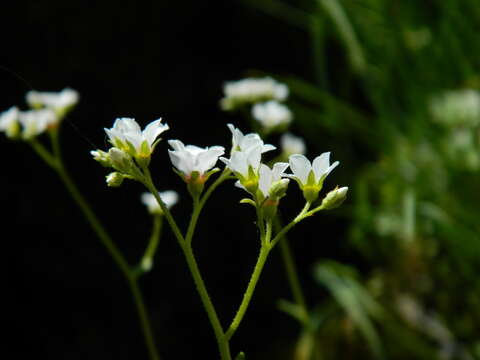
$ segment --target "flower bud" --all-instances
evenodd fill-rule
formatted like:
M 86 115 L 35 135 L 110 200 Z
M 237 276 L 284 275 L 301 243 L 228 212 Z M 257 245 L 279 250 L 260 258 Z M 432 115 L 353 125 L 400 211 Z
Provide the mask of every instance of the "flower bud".
M 111 160 L 108 153 L 100 150 L 95 150 L 97 151 L 92 151 L 90 152 L 94 159 L 94 160 L 99 162 L 102 166 L 107 167 L 112 167 Z
M 118 172 L 113 172 L 106 176 L 106 181 L 108 186 L 111 187 L 118 187 L 123 183 L 124 177 L 123 175 Z
M 347 190 L 348 192 L 348 187 L 345 187 L 339 188 L 338 187 L 328 193 L 324 198 L 321 205 L 323 209 L 327 210 L 329 209 L 333 209 L 338 207 L 343 203 L 346 198 Z
M 108 155 L 110 159 L 112 167 L 117 170 L 123 173 L 129 174 L 134 166 L 135 166 L 131 158 L 127 153 L 121 150 L 114 147 L 109 149 Z

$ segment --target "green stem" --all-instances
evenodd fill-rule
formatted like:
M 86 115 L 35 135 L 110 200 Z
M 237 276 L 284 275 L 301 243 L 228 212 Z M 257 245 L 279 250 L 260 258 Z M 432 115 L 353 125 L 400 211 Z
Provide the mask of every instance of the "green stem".
M 153 262 L 153 258 L 158 247 L 159 241 L 160 240 L 163 221 L 163 216 L 156 214 L 153 217 L 153 227 L 152 232 L 149 243 L 139 264 L 139 269 L 140 267 L 142 273 L 150 270 Z
M 179 228 L 166 205 L 160 197 L 159 193 L 154 184 L 148 167 L 144 167 L 143 169 L 145 176 L 143 180 L 143 183 L 152 194 L 161 208 L 174 234 L 182 248 L 184 247 L 185 239 L 182 234 Z
M 300 282 L 296 265 L 289 243 L 288 239 L 285 235 L 280 239 L 279 244 L 284 265 L 288 281 L 295 303 L 301 308 L 302 314 L 302 319 L 305 325 L 308 323 L 308 310 L 305 299 Z M 282 228 L 280 219 L 278 215 L 274 220 L 274 225 L 277 233 Z
M 217 314 L 213 305 L 200 272 L 192 249 L 190 245 L 186 245 L 183 249 L 186 260 L 191 273 L 198 293 L 199 293 L 201 300 L 214 331 L 221 357 L 222 360 L 231 360 L 230 350 L 228 341 L 229 339 L 224 333 Z
M 296 216 L 294 220 L 293 220 L 281 230 L 276 235 L 272 241 L 271 240 L 272 245 L 271 246 L 272 248 L 277 244 L 280 239 L 284 237 L 287 232 L 294 226 L 305 218 L 312 215 L 317 211 L 318 211 L 321 206 L 310 211 L 308 211 L 312 203 L 308 202 L 307 202 L 304 207 L 298 215 Z
M 271 247 L 267 243 L 261 247 L 258 258 L 246 290 L 241 303 L 234 318 L 225 334 L 225 339 L 230 340 L 233 335 L 238 328 L 247 310 L 254 292 L 256 286 L 260 276 L 269 254 Z
M 142 296 L 138 288 L 138 284 L 132 270 L 124 257 L 102 225 L 99 221 L 91 208 L 78 189 L 65 168 L 62 160 L 58 136 L 58 130 L 55 128 L 51 135 L 52 147 L 54 152 L 54 156 L 46 150 L 44 146 L 35 140 L 31 141 L 32 147 L 43 160 L 51 167 L 55 170 L 69 192 L 73 199 L 79 207 L 87 221 L 100 240 L 102 244 L 107 250 L 127 281 L 139 316 L 142 329 L 149 354 L 151 360 L 160 360 L 154 341 L 153 333 L 148 318 Z
M 201 199 L 193 197 L 193 210 L 185 238 L 181 233 L 173 218 L 158 194 L 158 192 L 154 185 L 148 168 L 144 168 L 145 175 L 144 184 L 155 197 L 162 209 L 174 233 L 183 252 L 196 288 L 206 312 L 214 332 L 221 357 L 222 360 L 232 360 L 228 340 L 225 336 L 221 324 L 202 277 L 191 246 L 193 236 L 200 213 L 206 201 L 216 187 L 222 182 L 228 178 L 228 172 L 223 173 L 209 188 Z

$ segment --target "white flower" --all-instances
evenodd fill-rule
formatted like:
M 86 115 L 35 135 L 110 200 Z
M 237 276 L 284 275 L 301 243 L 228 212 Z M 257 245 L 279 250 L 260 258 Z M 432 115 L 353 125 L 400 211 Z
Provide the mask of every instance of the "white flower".
M 313 183 L 316 184 L 323 182 L 324 178 L 340 163 L 337 161 L 330 165 L 330 152 L 325 152 L 319 156 L 314 159 L 312 164 L 304 155 L 297 154 L 291 155 L 289 159 L 290 168 L 292 169 L 293 173 L 292 177 L 299 181 L 302 186 L 310 185 L 309 178 L 313 177 Z
M 20 131 L 19 120 L 19 111 L 17 107 L 11 107 L 9 110 L 5 111 L 0 114 L 0 132 L 5 132 L 7 137 L 14 138 L 18 136 Z
M 241 105 L 270 100 L 284 101 L 288 96 L 288 87 L 285 85 L 280 83 L 269 77 L 263 78 L 248 78 L 237 81 L 227 82 L 224 86 L 224 92 L 225 96 L 221 101 L 221 107 L 225 110 L 232 110 Z
M 446 91 L 431 100 L 430 106 L 430 110 L 435 120 L 445 125 L 459 125 L 476 126 L 480 124 L 480 92 L 473 89 L 461 89 L 459 90 L 454 90 Z
M 280 190 L 284 194 L 289 181 L 288 179 L 282 179 L 285 170 L 288 168 L 289 164 L 282 162 L 278 162 L 274 164 L 271 170 L 266 164 L 261 164 L 259 171 L 259 188 L 265 198 L 273 195 L 273 197 L 279 197 L 276 193 Z
M 42 133 L 47 129 L 49 125 L 55 124 L 57 121 L 57 116 L 54 111 L 46 108 L 45 109 L 25 111 L 23 112 L 19 112 L 19 116 L 18 118 L 23 127 L 23 131 L 22 135 L 24 139 L 28 140 Z
M 305 154 L 306 152 L 306 146 L 304 140 L 300 137 L 295 136 L 289 133 L 285 133 L 287 134 L 283 134 L 280 140 L 282 151 L 287 157 L 294 154 Z
M 60 92 L 47 92 L 29 91 L 26 95 L 26 100 L 29 105 L 34 108 L 43 107 L 49 108 L 57 112 L 64 112 L 65 110 L 70 108 L 78 103 L 79 96 L 78 92 L 74 90 L 69 88 L 65 88 Z
M 267 102 L 255 104 L 252 108 L 252 114 L 253 118 L 257 120 L 266 130 L 270 130 L 279 127 L 288 125 L 292 120 L 293 115 L 292 114 L 288 107 L 276 101 L 271 100 Z
M 214 146 L 205 148 L 201 148 L 193 145 L 185 145 L 179 140 L 169 140 L 168 143 L 174 149 L 168 151 L 172 163 L 175 167 L 178 170 L 187 178 L 192 175 L 193 172 L 198 172 L 199 177 L 202 177 L 210 170 L 214 167 L 219 157 L 224 154 L 224 148 L 220 146 Z
M 112 145 L 127 152 L 132 156 L 149 158 L 155 146 L 155 141 L 160 134 L 169 129 L 169 125 L 161 123 L 161 118 L 152 122 L 142 131 L 137 122 L 132 118 L 117 118 L 114 123 L 113 127 L 110 129 L 104 129 L 107 134 Z
M 259 135 L 255 133 L 252 133 L 244 135 L 238 128 L 236 128 L 231 124 L 227 124 L 227 128 L 228 127 L 232 133 L 232 153 L 236 151 L 246 151 L 251 148 L 259 146 L 261 147 L 261 153 L 263 153 L 276 149 L 276 147 L 270 144 L 265 144 Z
M 258 146 L 251 147 L 244 151 L 237 151 L 233 153 L 230 159 L 220 158 L 221 161 L 225 163 L 228 168 L 233 171 L 236 175 L 241 177 L 248 178 L 252 175 L 258 176 L 258 171 L 260 166 L 261 160 L 261 153 L 262 149 L 261 145 L 256 145 Z
M 289 159 L 290 168 L 292 169 L 293 175 L 287 175 L 287 176 L 296 180 L 303 192 L 304 197 L 307 201 L 312 202 L 318 198 L 318 194 L 322 187 L 325 177 L 339 164 L 338 160 L 331 165 L 329 160 L 330 156 L 330 152 L 325 152 L 314 159 L 312 164 L 304 155 L 296 154 L 290 156 Z
M 151 214 L 163 214 L 163 213 L 158 203 L 153 194 L 145 192 L 141 196 L 141 200 L 143 204 L 147 206 L 148 210 Z M 168 210 L 169 209 L 178 202 L 179 197 L 177 192 L 172 190 L 167 190 L 169 191 L 159 192 L 160 197 L 165 204 Z

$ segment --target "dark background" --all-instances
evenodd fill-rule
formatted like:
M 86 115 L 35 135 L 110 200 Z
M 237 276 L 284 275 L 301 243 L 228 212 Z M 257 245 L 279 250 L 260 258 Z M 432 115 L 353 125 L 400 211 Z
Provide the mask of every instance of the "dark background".
M 119 189 L 107 188 L 104 182 L 106 171 L 90 158 L 89 150 L 107 148 L 104 130 L 119 116 L 135 117 L 142 126 L 161 116 L 172 128 L 165 136 L 201 146 L 231 144 L 227 121 L 248 130 L 240 116 L 222 113 L 218 106 L 224 81 L 242 78 L 251 69 L 307 77 L 311 61 L 307 51 L 305 34 L 236 1 L 175 2 L 171 1 L 140 2 L 126 1 L 18 1 L 2 5 L 0 24 L 2 51 L 0 55 L 0 111 L 15 105 L 25 108 L 24 95 L 28 90 L 58 91 L 68 86 L 80 91 L 81 101 L 62 127 L 62 141 L 67 167 L 130 263 L 138 262 L 150 233 L 150 218 L 139 200 L 142 186 L 127 182 Z M 16 355 L 11 358 L 62 359 L 146 359 L 147 355 L 133 304 L 124 279 L 85 221 L 59 180 L 23 142 L 0 141 L 3 157 L 0 181 L 1 190 L 3 255 L 5 266 L 3 290 L 8 333 L 6 351 Z M 205 280 L 224 326 L 229 323 L 239 302 L 256 258 L 258 246 L 252 208 L 237 204 L 243 194 L 231 184 L 226 184 L 213 195 L 202 216 L 194 245 Z M 178 245 L 169 230 L 165 229 L 154 269 L 140 281 L 163 359 L 216 358 L 217 351 L 214 337 Z M 244 322 L 232 342 L 232 352 L 246 351 L 250 359 L 259 359 L 289 350 L 300 330 L 295 322 L 276 309 L 277 300 L 290 295 L 278 254 L 274 254 L 269 261 Z M 332 255 L 342 256 L 342 237 L 333 218 L 328 215 L 310 220 L 292 233 L 293 245 L 308 297 L 314 302 L 325 294 L 311 282 L 310 267 L 315 260 Z M 159 190 L 175 189 L 182 195 L 173 212 L 181 226 L 185 226 L 190 212 L 190 200 L 182 182 L 171 170 L 165 141 L 158 146 L 151 166 Z M 291 217 L 301 205 L 301 195 L 292 187 L 292 200 L 284 204 L 284 217 Z M 308 144 L 312 154 L 330 150 L 316 144 Z M 330 188 L 342 179 L 342 170 L 339 166 L 336 177 L 327 184 Z M 335 229 L 337 241 L 329 239 L 329 229 Z

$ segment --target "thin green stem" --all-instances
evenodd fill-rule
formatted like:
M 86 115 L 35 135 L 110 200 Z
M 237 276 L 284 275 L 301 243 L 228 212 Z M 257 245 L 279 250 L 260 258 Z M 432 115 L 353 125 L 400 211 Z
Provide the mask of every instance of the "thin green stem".
M 301 211 L 295 218 L 279 232 L 278 232 L 274 238 L 271 242 L 272 244 L 272 248 L 276 245 L 281 238 L 294 226 L 305 218 L 314 214 L 318 208 L 313 209 L 315 210 L 308 211 L 312 203 L 308 202 L 307 202 L 304 207 Z
M 46 148 L 35 140 L 31 141 L 32 146 L 37 153 L 48 165 L 54 169 L 64 184 L 73 199 L 79 207 L 87 221 L 120 270 L 126 279 L 133 297 L 134 301 L 139 317 L 146 344 L 151 360 L 160 360 L 155 344 L 152 330 L 148 318 L 142 296 L 138 288 L 138 284 L 130 266 L 124 257 L 102 225 L 66 170 L 62 161 L 61 153 L 58 136 L 58 130 L 55 129 L 51 134 L 52 147 L 55 155 L 51 155 Z
M 151 267 L 153 262 L 153 258 L 158 247 L 159 241 L 160 240 L 163 221 L 163 216 L 158 214 L 153 216 L 153 227 L 151 236 L 147 247 L 141 260 L 139 264 L 139 268 L 140 268 L 142 272 L 149 271 Z
M 240 305 L 234 318 L 225 334 L 225 338 L 229 341 L 231 338 L 238 328 L 247 310 L 254 292 L 256 286 L 269 254 L 271 247 L 267 244 L 261 246 L 260 252 L 252 274 Z
M 154 185 L 148 168 L 144 169 L 145 175 L 144 184 L 155 197 L 162 209 L 175 235 L 184 254 L 188 266 L 194 281 L 195 286 L 202 302 L 214 332 L 221 357 L 222 360 L 231 360 L 230 348 L 214 306 L 212 302 L 196 261 L 191 244 L 195 228 L 202 209 L 206 201 L 216 187 L 222 182 L 227 179 L 229 174 L 226 172 L 215 181 L 209 188 L 201 199 L 193 197 L 193 210 L 185 238 L 181 233 L 173 218 L 158 194 L 158 192 Z
M 230 360 L 231 358 L 230 350 L 228 341 L 228 337 L 225 336 L 217 314 L 209 295 L 195 259 L 191 246 L 188 245 L 183 248 L 185 257 L 196 287 L 198 293 L 199 293 L 201 300 L 214 331 L 221 357 L 222 360 Z
M 279 244 L 283 261 L 288 281 L 293 298 L 296 304 L 301 307 L 302 315 L 302 319 L 306 325 L 308 321 L 308 310 L 305 299 L 300 282 L 296 265 L 294 257 L 293 257 L 288 238 L 284 234 L 279 242 Z M 274 226 L 276 232 L 280 231 L 282 227 L 280 219 L 278 215 L 274 220 Z
M 161 208 L 172 230 L 180 245 L 183 249 L 185 242 L 185 240 L 179 228 L 166 205 L 160 197 L 159 193 L 154 184 L 148 167 L 143 168 L 145 176 L 143 180 L 143 183 L 152 194 Z
M 58 167 L 58 163 L 56 159 L 50 152 L 50 151 L 45 148 L 44 145 L 39 142 L 35 139 L 31 139 L 29 143 L 40 158 L 50 167 L 56 171 Z

